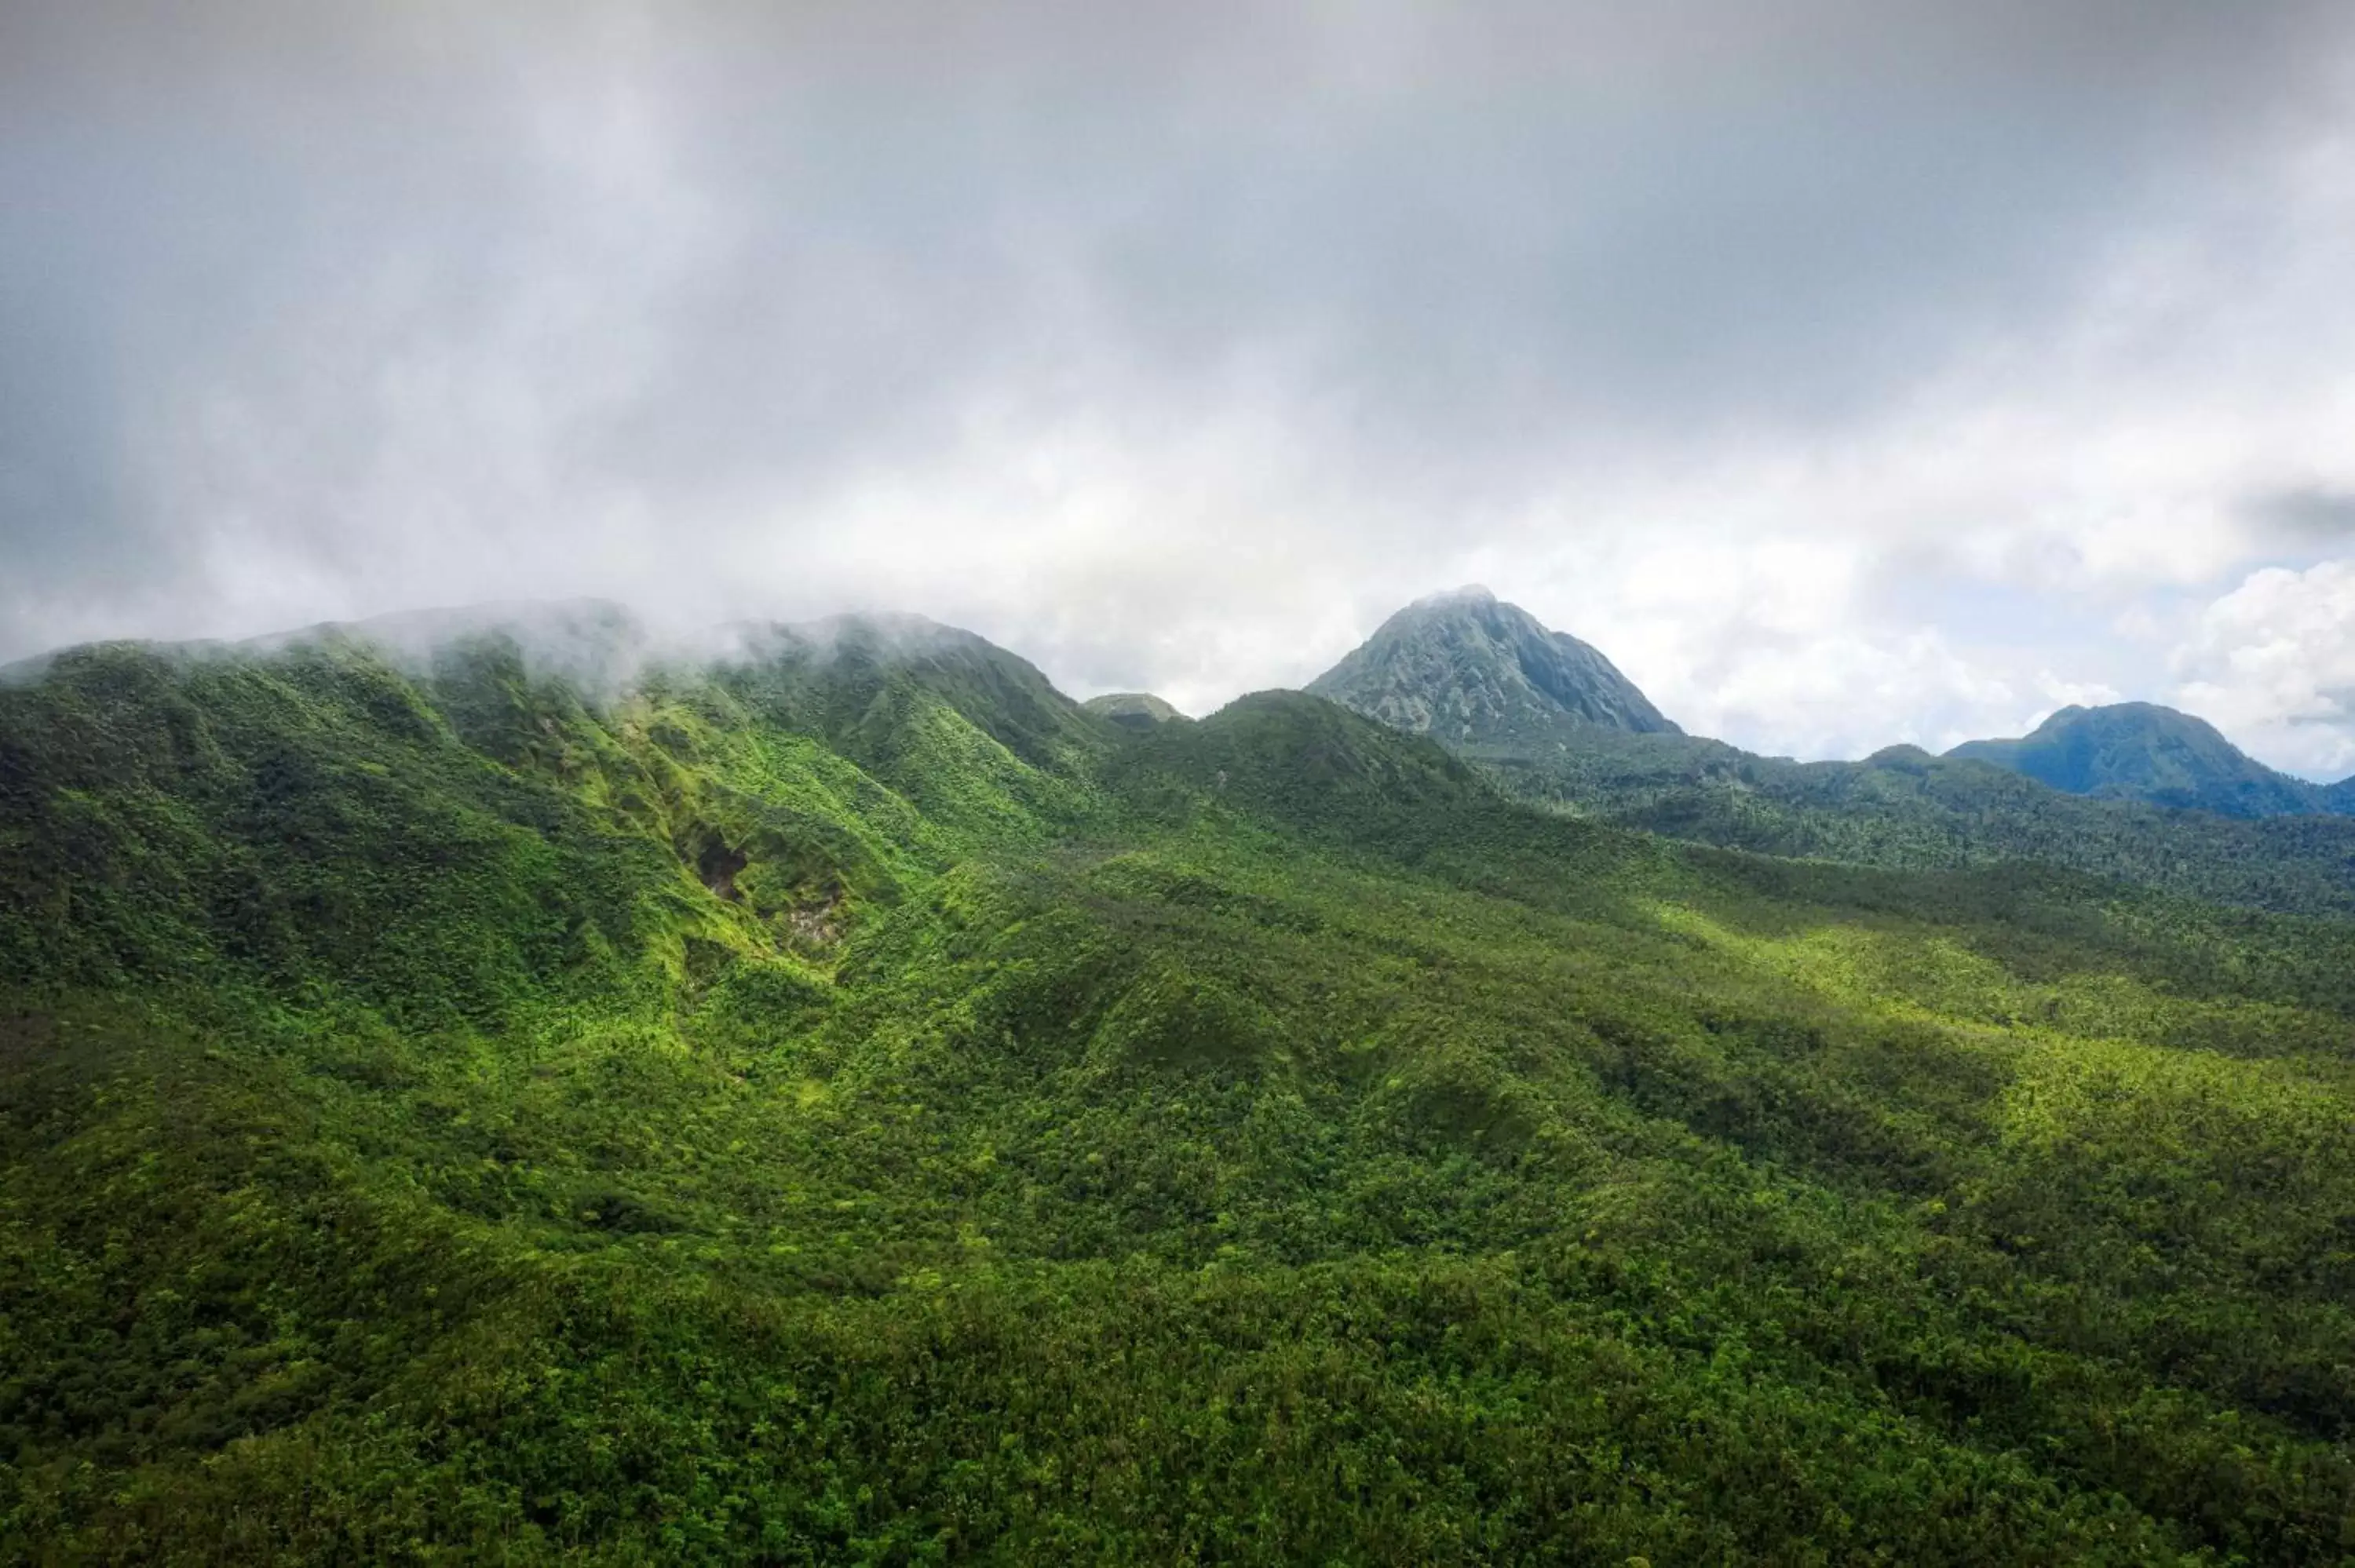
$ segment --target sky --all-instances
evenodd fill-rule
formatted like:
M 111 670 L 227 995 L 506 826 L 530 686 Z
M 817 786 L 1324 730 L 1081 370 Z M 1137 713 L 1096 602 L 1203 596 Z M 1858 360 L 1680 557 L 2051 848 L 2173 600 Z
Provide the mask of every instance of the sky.
M 9 0 L 0 5 L 0 661 L 98 637 L 237 636 L 431 605 L 602 595 L 667 626 L 895 609 L 967 626 L 1031 659 L 1071 693 L 1150 689 L 1199 714 L 1244 691 L 1306 683 L 1410 599 L 1473 580 L 1600 647 L 1688 730 L 1804 758 L 2019 732 L 2061 704 L 2151 699 L 2198 712 L 2265 762 L 2318 779 L 2355 772 L 2355 7 L 2252 0 L 1618 0 L 914 4 Z

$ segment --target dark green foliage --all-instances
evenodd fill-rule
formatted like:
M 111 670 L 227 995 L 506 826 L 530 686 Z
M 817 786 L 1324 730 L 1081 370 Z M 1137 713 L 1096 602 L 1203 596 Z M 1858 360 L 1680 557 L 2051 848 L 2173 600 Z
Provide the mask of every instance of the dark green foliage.
M 1604 822 L 1775 856 L 1834 860 L 1900 869 L 1956 868 L 2022 860 L 2057 865 L 2209 901 L 2311 915 L 2355 916 L 2355 821 L 2318 814 L 2243 820 L 2126 800 L 2086 799 L 1981 762 L 1935 758 L 1913 747 L 1891 747 L 1862 762 L 1795 763 L 1693 737 L 1618 734 L 1583 724 L 1535 748 L 1465 748 L 1464 753 L 1518 798 Z
M 2067 792 L 2249 818 L 2334 810 L 2331 792 L 2264 767 L 2243 754 L 2205 721 L 2172 709 L 2144 703 L 2125 703 L 2097 707 L 2064 706 L 2025 738 L 1966 742 L 1946 753 L 1949 758 L 1977 759 L 2012 770 Z
M 2355 915 L 2355 821 L 2314 821 L 2312 813 L 2355 812 L 2355 780 L 2325 789 L 2286 777 L 2248 759 L 2201 720 L 2146 704 L 2062 710 L 2026 740 L 1969 742 L 1941 760 L 1913 747 L 1891 747 L 1861 763 L 1796 764 L 1679 733 L 1596 652 L 1475 588 L 1410 605 L 1309 689 L 1400 729 L 1433 737 L 1525 800 L 1668 836 L 1773 854 L 1922 870 L 2033 860 L 2208 900 L 2300 914 Z
M 1200 722 L 1128 732 L 1068 704 L 1021 662 L 943 628 L 871 622 L 744 637 L 725 659 L 600 687 L 480 627 L 419 662 L 325 636 L 267 655 L 85 650 L 0 693 L 0 1559 L 87 1561 L 2341 1563 L 2355 1555 L 2355 924 L 2230 909 L 1948 844 L 1903 873 L 1686 845 L 1515 804 L 1465 761 L 1309 696 L 1263 694 Z M 1897 800 L 1982 775 L 2090 811 L 2126 811 L 1918 755 L 1877 760 Z M 1832 802 L 1782 818 L 1832 832 Z

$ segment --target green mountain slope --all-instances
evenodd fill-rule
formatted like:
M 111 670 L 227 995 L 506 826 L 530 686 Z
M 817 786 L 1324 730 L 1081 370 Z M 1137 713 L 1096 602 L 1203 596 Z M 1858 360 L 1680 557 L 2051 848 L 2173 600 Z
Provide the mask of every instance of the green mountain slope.
M 1432 727 L 1423 716 L 1453 689 L 1453 655 L 1417 666 L 1426 675 L 1387 704 L 1355 701 L 1350 705 L 1412 732 L 1431 734 L 1520 800 L 1599 821 L 1729 848 L 1905 870 L 1955 869 L 2029 861 L 2221 903 L 2303 915 L 2355 915 L 2355 821 L 2330 815 L 2231 816 L 2114 796 L 2093 800 L 1974 757 L 1934 758 L 1913 747 L 1892 747 L 1862 762 L 1802 763 L 1757 756 L 1712 739 L 1623 727 L 1525 705 L 1511 723 Z M 1344 671 L 1404 668 L 1392 659 L 1375 659 L 1380 634 L 1313 687 L 1327 691 Z M 1393 624 L 1430 615 L 1444 622 L 1466 611 L 1451 599 L 1403 610 Z M 1474 605 L 1472 609 L 1537 626 L 1514 607 Z M 2288 789 L 2312 789 L 2240 758 Z
M 329 631 L 262 651 L 77 650 L 0 691 L 0 1542 L 31 1561 L 795 1561 L 2338 1562 L 2347 1551 L 2355 1331 L 2355 925 L 2230 911 L 2020 865 L 1903 874 L 1687 846 L 1518 805 L 1439 747 L 1291 693 L 1135 734 L 1090 715 L 979 639 L 901 621 L 733 633 L 691 658 L 638 650 L 585 685 L 496 619 L 420 652 Z
M 2160 705 L 2126 703 L 2093 708 L 2064 706 L 2025 738 L 1970 741 L 1949 750 L 1948 758 L 1976 759 L 2010 769 L 2069 793 L 2132 800 L 2245 818 L 2331 810 L 2328 791 L 2266 768 L 2243 753 L 2203 720 Z
M 1134 729 L 1148 729 L 1163 723 L 1186 720 L 1187 716 L 1163 699 L 1149 694 L 1103 694 L 1086 700 L 1082 705 L 1088 712 Z
M 1564 725 L 1648 733 L 1677 733 L 1677 728 L 1595 649 L 1564 633 L 1550 631 L 1525 611 L 1497 600 L 1485 588 L 1473 587 L 1420 600 L 1393 615 L 1364 643 L 1306 689 L 1390 725 L 1461 746 L 1530 745 L 1550 740 Z
M 1973 760 L 1943 760 L 1913 747 L 1890 747 L 1861 762 L 1795 763 L 1697 738 L 1589 734 L 1575 745 L 1538 753 L 1479 748 L 1464 752 L 1511 792 L 1525 800 L 1603 821 L 1730 848 L 1906 870 L 1956 868 L 2030 861 L 2219 903 L 2307 915 L 2355 916 L 2355 821 L 2329 814 L 2251 820 L 2067 794 L 2026 777 Z

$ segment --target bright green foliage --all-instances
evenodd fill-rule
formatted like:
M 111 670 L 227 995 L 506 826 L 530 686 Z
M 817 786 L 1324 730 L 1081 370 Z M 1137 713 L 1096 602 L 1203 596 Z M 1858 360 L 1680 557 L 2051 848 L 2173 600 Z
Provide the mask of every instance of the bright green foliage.
M 2329 1563 L 2355 1557 L 2355 926 L 2213 907 L 2025 864 L 1898 874 L 1681 845 L 1515 804 L 1441 750 L 1301 695 L 1251 697 L 1202 722 L 1124 730 L 979 641 L 858 622 L 584 695 L 494 637 L 406 671 L 335 638 L 261 657 L 82 652 L 0 695 L 0 1549 L 33 1561 L 269 1561 Z

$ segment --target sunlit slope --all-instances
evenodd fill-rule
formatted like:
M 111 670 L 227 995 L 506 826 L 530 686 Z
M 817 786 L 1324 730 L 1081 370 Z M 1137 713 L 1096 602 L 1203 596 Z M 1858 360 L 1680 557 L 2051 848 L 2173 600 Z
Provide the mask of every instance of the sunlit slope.
M 536 672 L 525 648 L 496 633 L 442 646 L 422 672 L 372 643 L 333 634 L 268 655 L 105 646 L 62 655 L 38 683 L 0 686 L 0 974 L 107 982 L 132 977 L 272 976 L 355 987 L 396 1008 L 440 1004 L 474 1015 L 552 987 L 606 984 L 651 962 L 674 969 L 687 943 L 713 942 L 751 960 L 790 954 L 815 922 L 837 928 L 923 868 L 945 865 L 977 842 L 1035 838 L 1090 810 L 1083 764 L 1116 738 L 1022 664 L 961 632 L 948 648 L 906 628 L 893 650 L 853 622 L 818 651 L 783 630 L 722 662 L 645 669 L 628 689 L 599 695 Z
M 0 1537 L 59 1558 L 1228 1561 L 2336 1561 L 2347 1554 L 2355 1240 L 2350 928 L 2209 907 L 2021 867 L 1909 876 L 1702 850 L 1519 808 L 1438 747 L 1294 694 L 1134 735 L 1091 718 L 983 645 L 919 653 L 878 634 L 868 654 L 804 638 L 584 694 L 489 636 L 410 670 L 347 642 L 202 661 L 108 649 L 0 694 Z

